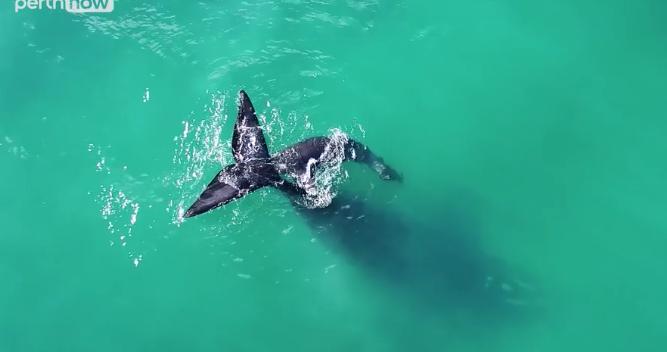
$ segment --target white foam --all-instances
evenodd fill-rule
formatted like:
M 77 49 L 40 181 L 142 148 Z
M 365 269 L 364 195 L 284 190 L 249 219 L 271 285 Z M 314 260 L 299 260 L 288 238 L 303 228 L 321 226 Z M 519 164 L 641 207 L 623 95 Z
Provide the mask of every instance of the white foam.
M 336 187 L 344 178 L 346 174 L 342 172 L 342 164 L 345 159 L 345 146 L 349 139 L 349 137 L 339 129 L 331 129 L 329 136 L 330 141 L 327 145 L 324 152 L 317 161 L 318 167 L 314 176 L 310 178 L 309 183 L 301 183 L 300 186 L 306 189 L 305 206 L 313 208 L 324 208 L 331 204 L 337 193 Z

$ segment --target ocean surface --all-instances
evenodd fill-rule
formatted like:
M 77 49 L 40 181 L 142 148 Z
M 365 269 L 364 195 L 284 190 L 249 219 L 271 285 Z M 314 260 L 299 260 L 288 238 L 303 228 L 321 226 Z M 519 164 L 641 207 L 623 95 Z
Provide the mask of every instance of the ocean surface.
M 0 12 L 0 352 L 45 351 L 545 351 L 667 351 L 667 3 L 663 1 L 488 1 L 279 0 L 239 1 L 117 0 L 113 13 L 76 15 L 58 10 L 14 10 L 14 1 L 3 2 Z M 246 89 L 258 111 L 272 153 L 310 136 L 342 134 L 362 141 L 404 176 L 403 183 L 382 181 L 369 167 L 346 163 L 326 183 L 322 196 L 331 198 L 328 208 L 296 208 L 277 189 L 263 189 L 205 215 L 183 220 L 182 214 L 220 168 L 232 162 L 230 142 L 238 90 Z

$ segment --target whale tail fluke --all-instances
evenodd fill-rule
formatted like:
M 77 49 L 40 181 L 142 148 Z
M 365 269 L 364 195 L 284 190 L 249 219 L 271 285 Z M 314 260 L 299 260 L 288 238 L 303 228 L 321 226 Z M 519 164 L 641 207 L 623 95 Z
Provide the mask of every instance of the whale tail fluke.
M 269 158 L 269 151 L 260 125 L 252 103 L 245 91 L 241 90 L 239 94 L 237 119 L 235 123 L 232 140 L 232 151 L 236 164 L 227 166 L 217 174 L 198 198 L 184 214 L 186 218 L 195 216 L 226 204 L 262 187 L 277 183 L 281 180 L 271 164 L 260 161 Z

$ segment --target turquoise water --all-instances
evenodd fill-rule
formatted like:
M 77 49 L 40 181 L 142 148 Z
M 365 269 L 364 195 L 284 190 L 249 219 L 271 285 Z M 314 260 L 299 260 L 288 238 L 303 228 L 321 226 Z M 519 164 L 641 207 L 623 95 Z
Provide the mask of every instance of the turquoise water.
M 423 1 L 117 1 L 114 13 L 77 16 L 57 11 L 14 11 L 11 1 L 0 8 L 0 192 L 4 200 L 0 206 L 0 351 L 664 351 L 667 347 L 666 207 L 667 59 L 667 6 L 661 1 L 564 1 L 546 4 L 520 0 L 449 2 Z M 325 210 L 295 209 L 277 190 L 263 189 L 211 213 L 184 221 L 179 216 L 220 168 L 232 161 L 229 143 L 238 89 L 247 89 L 262 119 L 272 153 L 311 135 L 330 135 L 335 128 L 364 142 L 405 176 L 402 184 L 383 182 L 365 167 L 345 164 L 330 193 L 337 197 Z

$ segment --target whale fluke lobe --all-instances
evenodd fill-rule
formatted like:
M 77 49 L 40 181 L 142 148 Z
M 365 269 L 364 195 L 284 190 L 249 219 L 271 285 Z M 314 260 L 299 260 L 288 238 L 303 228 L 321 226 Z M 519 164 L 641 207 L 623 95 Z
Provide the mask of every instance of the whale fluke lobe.
M 238 110 L 237 120 L 236 121 L 232 138 L 232 150 L 236 162 L 243 162 L 254 159 L 269 158 L 269 153 L 268 148 L 261 128 L 252 103 L 245 91 L 241 90 L 239 93 Z
M 195 216 L 203 213 L 225 204 L 240 196 L 240 190 L 229 184 L 214 182 L 201 194 L 196 202 L 185 212 L 184 217 L 186 218 Z
M 226 204 L 234 200 L 242 197 L 262 187 L 270 185 L 275 185 L 281 181 L 280 177 L 271 165 L 260 161 L 258 162 L 253 162 L 233 164 L 226 167 L 216 175 L 196 201 L 185 213 L 184 217 L 192 217 L 198 215 Z
M 306 194 L 304 184 L 310 184 L 316 174 L 314 170 L 318 167 L 326 167 L 327 153 L 335 143 L 331 137 L 313 137 L 298 143 L 272 156 L 269 153 L 264 136 L 253 106 L 247 94 L 242 89 L 239 93 L 238 112 L 232 138 L 232 150 L 236 163 L 226 167 L 217 174 L 194 203 L 184 214 L 186 218 L 196 216 L 240 198 L 262 187 L 273 186 L 290 196 L 297 197 Z M 383 180 L 400 180 L 401 176 L 394 170 L 383 162 L 381 158 L 371 152 L 369 148 L 357 141 L 346 138 L 341 150 L 342 160 L 350 160 L 366 164 L 375 170 Z M 296 180 L 306 180 L 301 184 L 295 184 L 283 179 L 280 175 L 287 175 Z

